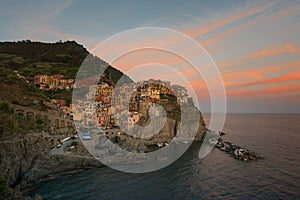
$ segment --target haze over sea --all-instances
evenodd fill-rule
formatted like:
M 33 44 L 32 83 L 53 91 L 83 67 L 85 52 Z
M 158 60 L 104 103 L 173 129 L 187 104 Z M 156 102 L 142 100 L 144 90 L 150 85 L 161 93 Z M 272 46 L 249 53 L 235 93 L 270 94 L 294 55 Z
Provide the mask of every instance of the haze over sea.
M 107 167 L 83 170 L 79 172 L 61 175 L 49 181 L 40 184 L 30 192 L 31 195 L 38 194 L 42 195 L 44 199 L 267 199 L 300 199 L 300 167 L 300 152 L 299 148 L 300 136 L 300 114 L 228 114 L 224 128 L 225 135 L 223 139 L 254 151 L 263 156 L 264 160 L 245 162 L 234 159 L 225 153 L 215 149 L 202 161 L 198 157 L 199 143 L 194 143 L 188 151 L 176 162 L 161 170 L 143 174 L 130 174 L 116 171 Z M 209 116 L 204 114 L 207 122 Z

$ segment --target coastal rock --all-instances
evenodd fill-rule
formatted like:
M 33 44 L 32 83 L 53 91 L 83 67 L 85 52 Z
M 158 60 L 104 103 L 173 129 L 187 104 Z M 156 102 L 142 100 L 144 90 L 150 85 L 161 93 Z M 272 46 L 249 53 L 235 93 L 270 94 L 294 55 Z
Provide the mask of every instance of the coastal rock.
M 70 171 L 77 169 L 81 169 L 85 167 L 100 167 L 104 165 L 92 157 L 87 155 L 76 155 L 72 154 L 60 155 L 51 155 L 49 141 L 44 137 L 38 134 L 34 135 L 30 135 L 26 136 L 14 135 L 14 140 L 2 139 L 0 142 L 0 153 L 1 157 L 0 168 L 0 175 L 6 179 L 8 190 L 7 199 L 24 199 L 21 193 L 22 189 L 27 187 L 28 184 L 36 183 L 50 175 Z
M 244 161 L 248 161 L 261 159 L 263 158 L 253 152 L 250 152 L 248 149 L 244 148 L 241 147 L 230 142 L 224 141 L 223 142 L 222 138 L 219 138 L 217 143 L 215 146 L 216 148 L 229 154 L 235 158 L 236 159 Z

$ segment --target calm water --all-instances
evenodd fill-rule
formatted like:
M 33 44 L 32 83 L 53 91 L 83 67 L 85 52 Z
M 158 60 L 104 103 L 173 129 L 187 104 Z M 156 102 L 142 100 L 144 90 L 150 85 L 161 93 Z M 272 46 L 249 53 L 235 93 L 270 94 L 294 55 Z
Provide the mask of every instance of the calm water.
M 155 172 L 142 174 L 131 174 L 119 172 L 106 167 L 105 168 L 85 170 L 74 174 L 62 175 L 50 181 L 39 184 L 30 194 L 38 194 L 42 195 L 44 199 L 300 199 L 300 152 L 299 148 L 300 138 L 300 115 L 292 114 L 228 114 L 224 130 L 227 134 L 224 139 L 235 143 L 241 146 L 246 147 L 264 156 L 266 159 L 255 162 L 244 162 L 235 160 L 228 155 L 215 148 L 204 160 L 200 160 L 197 156 L 199 144 L 195 143 L 191 147 L 181 158 L 171 165 L 161 170 Z

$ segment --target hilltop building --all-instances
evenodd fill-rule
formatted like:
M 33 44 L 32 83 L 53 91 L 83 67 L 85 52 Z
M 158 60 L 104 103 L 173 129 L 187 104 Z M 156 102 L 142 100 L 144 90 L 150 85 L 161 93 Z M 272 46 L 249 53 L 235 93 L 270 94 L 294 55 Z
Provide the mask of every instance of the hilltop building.
M 63 75 L 55 75 L 51 76 L 43 74 L 39 74 L 34 77 L 34 85 L 39 85 L 39 89 L 53 90 L 60 89 L 73 89 L 74 79 L 63 79 Z

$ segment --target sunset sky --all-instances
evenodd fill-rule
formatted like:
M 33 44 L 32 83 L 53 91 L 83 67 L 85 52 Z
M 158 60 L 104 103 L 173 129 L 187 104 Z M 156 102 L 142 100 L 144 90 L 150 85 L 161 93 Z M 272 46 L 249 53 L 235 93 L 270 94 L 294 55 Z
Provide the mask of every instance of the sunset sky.
M 223 78 L 228 100 L 228 112 L 259 112 L 300 113 L 300 1 L 220 1 L 216 0 L 208 1 L 129 1 L 61 1 L 56 1 L 11 1 L 1 2 L 0 12 L 1 22 L 0 41 L 13 41 L 26 39 L 50 42 L 55 42 L 59 40 L 75 40 L 85 46 L 88 50 L 92 51 L 98 43 L 113 35 L 125 30 L 142 27 L 161 27 L 173 29 L 181 32 L 191 37 L 204 47 L 217 65 Z M 129 68 L 144 63 L 140 60 L 154 62 L 177 67 L 187 78 L 203 104 L 209 104 L 209 98 L 204 81 L 192 79 L 193 72 L 185 68 L 186 63 L 177 58 L 172 58 L 162 53 L 158 54 L 150 50 L 129 55 L 112 65 L 124 72 Z M 175 41 L 167 37 L 162 41 L 157 43 L 163 47 Z M 158 76 L 153 73 L 154 78 L 167 79 L 173 75 L 168 73 Z M 186 49 L 186 55 L 195 56 L 192 49 Z M 106 57 L 100 52 L 95 52 L 100 59 Z M 209 106 L 204 105 L 202 110 L 209 112 Z M 103 52 L 110 52 L 106 48 Z M 123 46 L 119 48 L 127 48 Z

